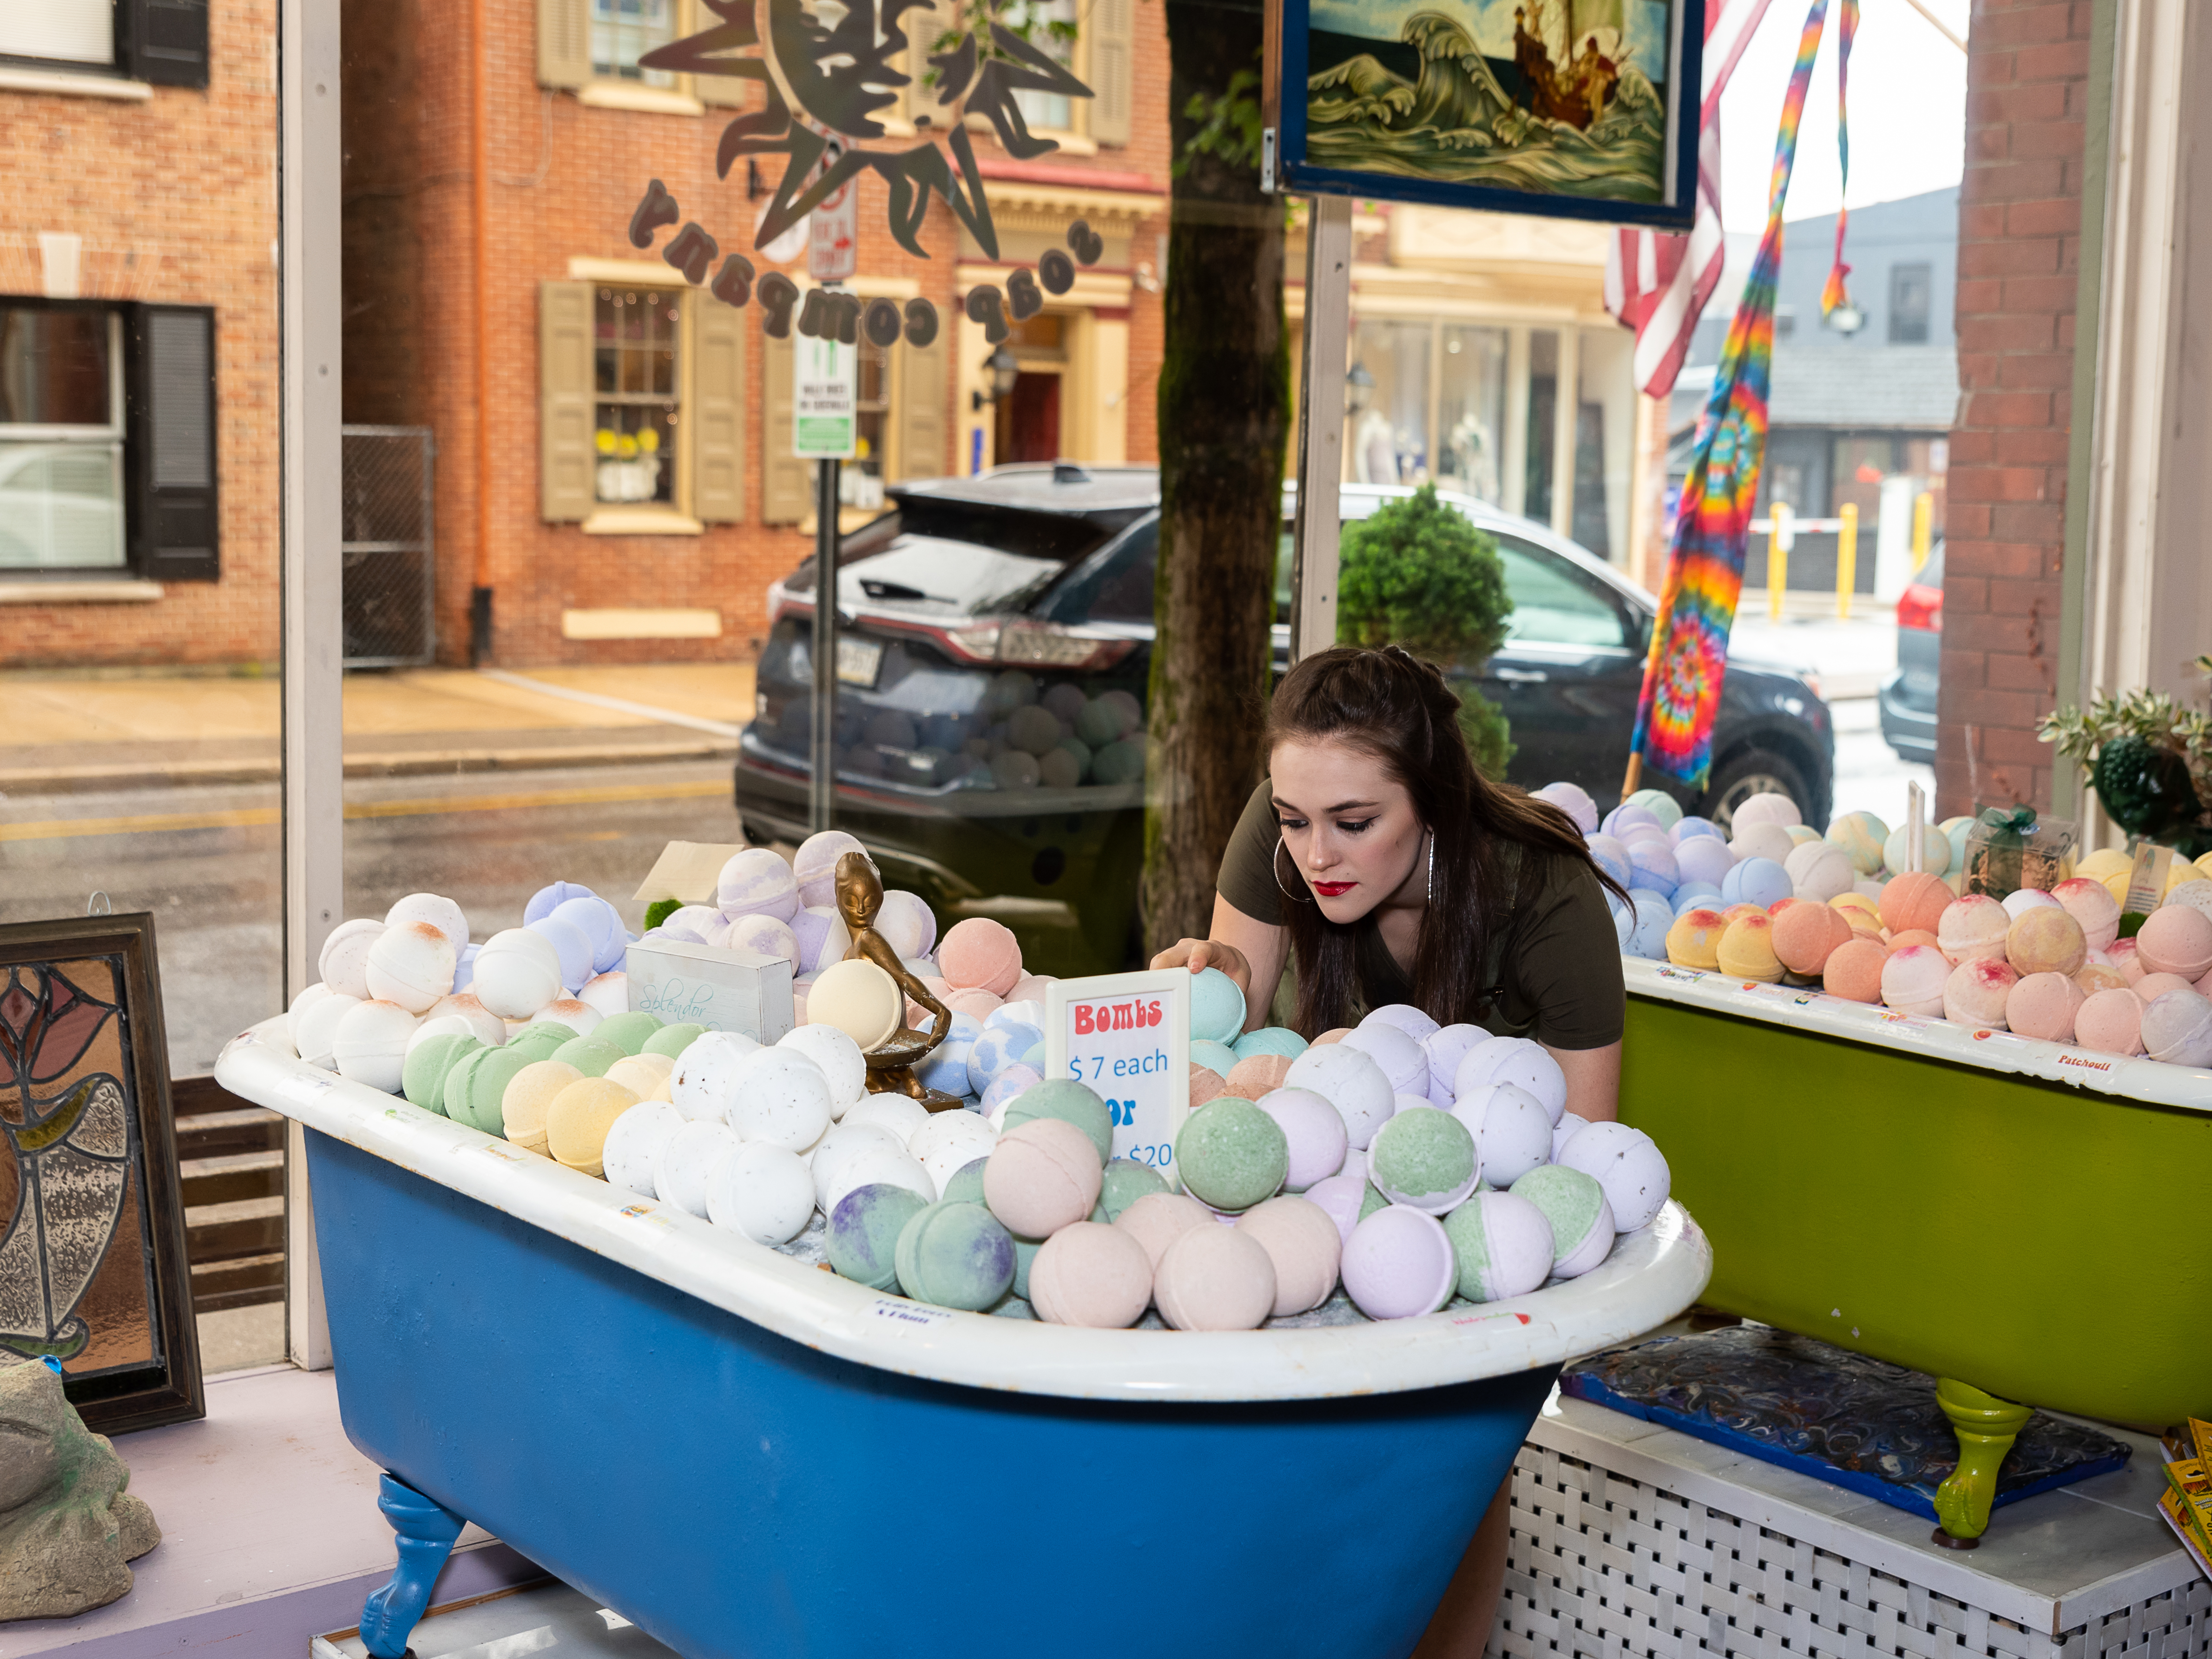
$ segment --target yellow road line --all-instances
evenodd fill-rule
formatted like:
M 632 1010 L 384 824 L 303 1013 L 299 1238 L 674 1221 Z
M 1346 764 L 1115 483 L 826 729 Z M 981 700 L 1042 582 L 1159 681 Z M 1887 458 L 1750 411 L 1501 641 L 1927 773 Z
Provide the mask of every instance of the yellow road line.
M 662 799 L 702 799 L 727 795 L 731 785 L 721 779 L 661 784 L 614 785 L 448 799 L 424 799 L 353 804 L 345 808 L 344 817 L 356 820 Z M 264 807 L 191 813 L 150 814 L 70 820 L 46 820 L 0 824 L 0 842 L 83 838 L 131 834 L 178 833 L 199 830 L 275 825 L 280 822 L 279 808 Z

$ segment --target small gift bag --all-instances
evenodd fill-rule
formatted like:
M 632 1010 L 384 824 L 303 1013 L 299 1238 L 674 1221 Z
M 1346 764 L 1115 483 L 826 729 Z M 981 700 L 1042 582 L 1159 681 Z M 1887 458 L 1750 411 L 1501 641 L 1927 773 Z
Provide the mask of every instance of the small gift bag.
M 2047 891 L 2063 878 L 2064 866 L 2079 839 L 2079 823 L 2067 820 L 2039 820 L 2033 806 L 1984 809 L 1968 831 L 1966 855 L 1964 891 L 2001 900 L 2025 887 Z

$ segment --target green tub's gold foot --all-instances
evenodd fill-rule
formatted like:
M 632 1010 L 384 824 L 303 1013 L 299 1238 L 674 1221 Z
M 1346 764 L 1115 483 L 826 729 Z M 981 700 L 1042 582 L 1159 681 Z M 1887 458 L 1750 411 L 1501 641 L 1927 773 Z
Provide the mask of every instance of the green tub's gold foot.
M 1936 1401 L 1954 1427 L 1960 1444 L 1960 1460 L 1955 1472 L 1941 1485 L 1934 1500 L 1940 1523 L 1933 1541 L 1949 1548 L 1974 1548 L 1988 1526 L 2000 1465 L 2033 1413 L 2033 1408 L 2005 1401 L 1963 1382 L 1939 1378 Z

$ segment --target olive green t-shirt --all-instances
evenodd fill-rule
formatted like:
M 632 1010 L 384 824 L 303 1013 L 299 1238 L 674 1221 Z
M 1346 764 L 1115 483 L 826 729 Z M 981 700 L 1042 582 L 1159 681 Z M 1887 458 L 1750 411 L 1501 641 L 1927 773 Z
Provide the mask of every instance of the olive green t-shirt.
M 1625 1018 L 1625 990 L 1617 933 L 1598 878 L 1586 864 L 1524 847 L 1520 849 L 1518 891 L 1500 936 L 1486 943 L 1484 982 L 1492 994 L 1479 1024 L 1496 1034 L 1529 1036 L 1557 1048 L 1576 1050 L 1605 1047 L 1621 1039 Z M 1285 926 L 1285 887 L 1304 899 L 1310 896 L 1289 859 L 1279 856 L 1280 833 L 1269 780 L 1263 780 L 1251 797 L 1224 854 L 1217 882 L 1218 894 L 1241 913 L 1267 925 Z M 1366 1008 L 1414 1001 L 1411 980 L 1392 957 L 1371 914 L 1357 923 L 1359 981 Z

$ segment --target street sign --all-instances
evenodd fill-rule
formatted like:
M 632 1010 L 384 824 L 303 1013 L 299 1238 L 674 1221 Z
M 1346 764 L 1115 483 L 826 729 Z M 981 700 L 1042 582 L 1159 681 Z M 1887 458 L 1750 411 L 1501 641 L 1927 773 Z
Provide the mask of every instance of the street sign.
M 820 283 L 837 283 L 851 279 L 857 270 L 858 191 L 856 182 L 849 180 L 808 215 L 808 274 Z M 834 162 L 842 149 L 834 143 L 823 157 L 825 167 Z
M 800 459 L 848 460 L 855 456 L 857 348 L 834 340 L 798 334 L 793 337 L 793 453 Z
M 1046 989 L 1046 1077 L 1079 1079 L 1107 1101 L 1112 1122 L 1113 1155 L 1152 1167 L 1174 1186 L 1182 1184 L 1174 1164 L 1175 1144 L 1188 1110 L 1190 1071 L 1188 1018 L 1191 974 L 1184 969 L 1056 981 Z

